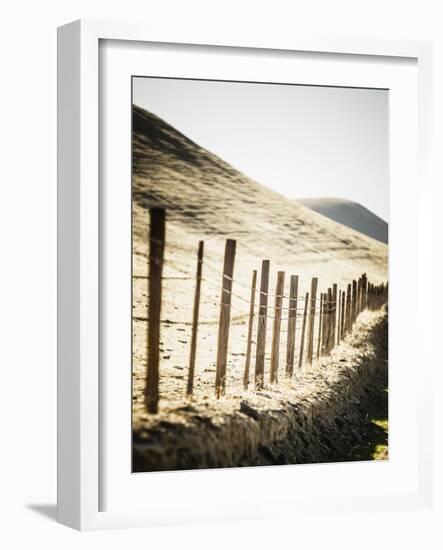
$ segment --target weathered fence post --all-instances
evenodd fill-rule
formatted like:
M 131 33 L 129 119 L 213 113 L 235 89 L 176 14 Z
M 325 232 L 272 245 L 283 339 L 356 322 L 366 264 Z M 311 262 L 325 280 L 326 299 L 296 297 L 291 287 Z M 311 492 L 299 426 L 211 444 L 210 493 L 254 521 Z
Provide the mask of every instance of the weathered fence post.
M 345 323 L 346 329 L 346 334 L 350 332 L 351 328 L 351 284 L 349 283 L 347 287 L 346 304 L 346 319 Z
M 317 359 L 319 359 L 321 352 L 321 340 L 322 330 L 323 320 L 324 298 L 324 293 L 320 293 L 319 315 L 319 326 L 318 330 L 317 351 Z
M 359 280 L 359 312 L 360 314 L 363 310 L 363 288 L 364 276 L 362 275 Z
M 342 290 L 341 303 L 341 310 L 340 331 L 340 338 L 341 340 L 345 337 L 344 330 L 345 309 L 346 291 Z
M 273 335 L 271 353 L 270 376 L 270 383 L 278 382 L 279 349 L 280 345 L 280 332 L 281 328 L 282 306 L 284 288 L 285 272 L 278 270 L 275 298 L 274 318 L 273 329 Z
M 192 328 L 189 368 L 186 395 L 191 396 L 193 392 L 196 352 L 197 343 L 198 321 L 200 300 L 200 296 L 202 272 L 202 268 L 204 247 L 204 242 L 199 240 L 196 279 L 194 302 Z
M 266 336 L 267 314 L 268 295 L 269 283 L 269 278 L 270 260 L 262 260 L 260 295 L 260 301 L 258 317 L 257 336 L 256 361 L 255 368 L 255 388 L 258 390 L 263 388 L 264 380 L 264 362 L 265 358 Z
M 331 345 L 331 349 L 335 348 L 336 336 L 336 326 L 337 304 L 337 284 L 333 283 L 332 300 L 332 326 Z
M 149 413 L 158 413 L 159 389 L 159 358 L 160 336 L 160 319 L 162 296 L 162 278 L 164 251 L 165 231 L 165 210 L 162 208 L 152 208 L 150 212 L 149 255 L 149 284 L 148 345 L 148 354 L 147 369 L 145 391 L 145 405 Z
M 337 323 L 337 345 L 341 344 L 340 343 L 341 335 L 341 323 L 340 325 L 341 319 L 341 303 L 342 291 L 340 288 L 338 296 L 338 304 Z
M 329 308 L 330 306 L 328 297 L 329 295 L 328 288 L 324 294 L 324 317 L 323 324 L 322 347 L 322 353 L 323 355 L 327 354 L 328 334 L 329 324 L 328 326 L 329 320 Z
M 322 355 L 327 354 L 328 349 L 327 349 L 329 333 L 329 311 L 330 305 L 329 298 L 330 288 L 324 293 L 323 310 L 323 318 L 322 341 Z
M 352 303 L 351 307 L 352 309 L 351 313 L 352 317 L 352 326 L 353 326 L 356 319 L 356 305 L 357 297 L 356 299 L 357 289 L 357 283 L 355 279 L 352 282 Z
M 327 312 L 328 310 L 327 323 L 327 331 L 326 350 L 328 354 L 331 350 L 332 332 L 332 313 L 333 309 L 332 298 L 332 289 L 328 287 L 327 297 L 328 303 L 328 307 Z
M 311 300 L 311 304 L 307 338 L 308 345 L 307 350 L 307 363 L 311 364 L 313 357 L 314 333 L 315 315 L 318 278 L 314 277 L 311 281 L 311 294 L 310 292 Z
M 366 291 L 366 274 L 363 274 L 362 278 L 361 291 L 361 311 L 364 311 L 366 307 L 365 303 Z
M 289 377 L 293 375 L 294 356 L 295 346 L 296 325 L 297 313 L 298 287 L 298 276 L 292 275 L 290 279 L 290 290 L 289 301 L 288 318 L 286 362 L 286 373 Z
M 363 275 L 363 281 L 362 286 L 363 284 L 362 301 L 362 308 L 364 311 L 367 307 L 367 276 L 365 272 Z
M 228 239 L 225 246 L 225 251 L 223 271 L 222 288 L 220 304 L 220 311 L 217 354 L 216 375 L 216 396 L 218 398 L 225 393 L 227 356 L 230 321 L 231 299 L 232 286 L 236 246 L 236 240 Z
M 347 299 L 346 284 L 345 287 L 342 291 L 342 302 L 341 323 L 341 340 L 345 339 L 346 333 L 346 305 Z
M 365 274 L 366 276 L 365 272 L 362 276 L 361 281 L 362 279 L 361 286 L 361 311 L 364 311 L 365 307 Z
M 307 292 L 305 296 L 304 310 L 301 337 L 299 355 L 299 361 L 298 365 L 300 371 L 303 361 L 304 343 L 305 333 L 306 327 L 307 313 L 309 305 L 309 292 Z
M 247 345 L 245 366 L 244 373 L 244 389 L 247 390 L 248 389 L 249 381 L 250 361 L 251 357 L 252 337 L 253 327 L 254 314 L 255 302 L 256 286 L 257 274 L 257 270 L 253 270 L 251 288 L 249 320 L 247 339 Z
M 334 329 L 333 323 L 334 321 L 334 308 L 333 289 L 331 288 L 332 289 L 328 289 L 330 293 L 328 297 L 330 302 L 329 319 L 329 324 L 328 345 L 328 353 L 330 353 L 333 347 L 333 343 L 334 337 L 333 333 Z

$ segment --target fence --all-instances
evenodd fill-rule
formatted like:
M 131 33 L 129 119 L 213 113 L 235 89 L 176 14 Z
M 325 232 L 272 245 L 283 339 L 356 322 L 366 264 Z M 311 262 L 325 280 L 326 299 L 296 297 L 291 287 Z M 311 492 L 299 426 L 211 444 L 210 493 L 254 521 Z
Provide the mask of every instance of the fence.
M 252 270 L 250 286 L 234 281 L 249 290 L 249 301 L 233 292 L 233 278 L 236 255 L 236 240 L 226 239 L 221 277 L 216 364 L 214 387 L 215 395 L 219 398 L 226 394 L 226 385 L 231 317 L 233 308 L 231 298 L 235 296 L 248 304 L 247 336 L 243 374 L 243 389 L 249 390 L 252 369 L 255 392 L 263 389 L 267 376 L 271 384 L 278 384 L 280 359 L 281 353 L 286 357 L 285 376 L 290 378 L 305 365 L 309 367 L 313 361 L 328 355 L 353 329 L 359 314 L 365 310 L 373 311 L 381 308 L 387 301 L 388 284 L 372 284 L 365 274 L 349 283 L 344 290 L 335 284 L 319 293 L 318 277 L 311 278 L 310 291 L 299 297 L 299 276 L 289 275 L 289 296 L 284 293 L 286 274 L 283 270 L 277 273 L 275 292 L 270 291 L 270 260 L 262 259 L 259 290 L 257 286 L 258 271 Z M 150 210 L 148 287 L 149 291 L 148 342 L 148 355 L 145 391 L 145 403 L 147 412 L 158 413 L 160 373 L 159 368 L 160 326 L 160 315 L 162 299 L 162 278 L 164 259 L 165 227 L 165 211 L 159 207 Z M 196 259 L 195 285 L 188 372 L 185 393 L 189 398 L 193 395 L 196 364 L 201 286 L 203 280 L 204 254 L 204 241 L 199 241 Z M 271 345 L 269 373 L 265 372 L 266 343 L 270 335 Z M 286 333 L 286 350 L 281 350 L 281 334 Z M 253 365 L 253 348 L 255 344 L 255 365 Z M 296 341 L 298 335 L 298 347 Z

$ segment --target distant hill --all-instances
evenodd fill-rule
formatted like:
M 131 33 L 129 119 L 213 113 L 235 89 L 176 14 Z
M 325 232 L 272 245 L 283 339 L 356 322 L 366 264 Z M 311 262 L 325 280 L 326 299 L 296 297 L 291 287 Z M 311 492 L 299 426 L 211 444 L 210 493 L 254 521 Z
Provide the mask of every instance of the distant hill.
M 358 203 L 343 199 L 335 198 L 312 198 L 310 199 L 297 199 L 297 202 L 302 204 L 310 209 L 357 231 L 386 244 L 388 243 L 388 224 L 369 210 Z

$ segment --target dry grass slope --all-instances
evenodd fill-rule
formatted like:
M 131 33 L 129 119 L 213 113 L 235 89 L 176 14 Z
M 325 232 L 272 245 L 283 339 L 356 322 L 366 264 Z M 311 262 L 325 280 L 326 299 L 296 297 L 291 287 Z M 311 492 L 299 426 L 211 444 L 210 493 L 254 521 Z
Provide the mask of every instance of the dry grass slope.
M 135 431 L 142 429 L 144 416 L 143 391 L 145 381 L 147 350 L 147 272 L 149 207 L 160 205 L 167 207 L 167 220 L 161 332 L 161 349 L 160 410 L 167 411 L 172 422 L 182 408 L 189 406 L 185 398 L 198 240 L 203 239 L 205 244 L 194 396 L 195 402 L 207 401 L 214 391 L 216 347 L 224 244 L 227 238 L 237 239 L 232 306 L 232 323 L 229 339 L 227 385 L 227 396 L 242 395 L 242 378 L 246 345 L 249 290 L 252 269 L 260 269 L 262 259 L 271 259 L 270 289 L 274 293 L 277 269 L 286 272 L 285 294 L 287 294 L 290 274 L 300 275 L 299 296 L 309 289 L 311 276 L 318 277 L 320 291 L 335 282 L 341 287 L 366 272 L 370 281 L 378 283 L 387 279 L 387 246 L 330 220 L 250 179 L 222 160 L 196 144 L 156 116 L 135 106 L 133 112 L 133 413 Z M 269 357 L 266 358 L 266 384 L 269 376 Z M 270 340 L 268 335 L 266 350 L 269 356 Z M 285 349 L 285 338 L 282 334 L 281 349 Z
M 194 143 L 154 115 L 134 106 L 133 117 L 133 180 L 135 253 L 146 254 L 146 235 L 147 209 L 154 204 L 162 204 L 168 208 L 169 246 L 189 245 L 193 253 L 198 238 L 206 237 L 224 239 L 230 237 L 238 240 L 240 247 L 238 258 L 255 263 L 265 256 L 282 267 L 291 267 L 299 273 L 302 269 L 311 276 L 324 276 L 324 283 L 347 281 L 366 271 L 373 282 L 385 281 L 387 270 L 387 246 L 325 218 L 250 179 L 217 157 Z M 177 232 L 180 236 L 177 243 L 174 238 Z M 294 181 L 295 193 L 298 184 Z

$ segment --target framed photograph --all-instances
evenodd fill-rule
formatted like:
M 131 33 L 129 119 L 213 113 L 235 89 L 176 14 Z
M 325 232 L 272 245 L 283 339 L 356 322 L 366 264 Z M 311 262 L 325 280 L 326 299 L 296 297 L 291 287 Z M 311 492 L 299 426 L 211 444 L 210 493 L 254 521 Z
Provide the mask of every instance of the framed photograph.
M 430 376 L 430 335 L 426 328 L 426 294 L 432 297 L 422 241 L 428 239 L 428 164 L 430 109 L 430 48 L 429 43 L 301 36 L 265 40 L 249 34 L 241 40 L 225 32 L 219 37 L 178 36 L 136 25 L 81 20 L 59 28 L 58 253 L 58 499 L 59 521 L 78 530 L 292 516 L 333 507 L 338 511 L 429 507 L 431 503 L 430 402 L 425 392 Z

